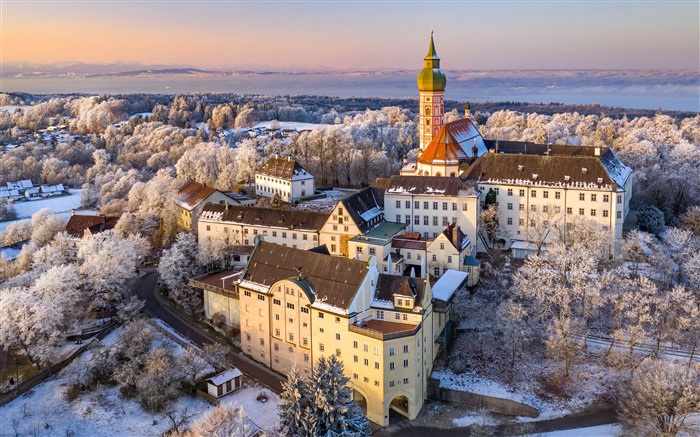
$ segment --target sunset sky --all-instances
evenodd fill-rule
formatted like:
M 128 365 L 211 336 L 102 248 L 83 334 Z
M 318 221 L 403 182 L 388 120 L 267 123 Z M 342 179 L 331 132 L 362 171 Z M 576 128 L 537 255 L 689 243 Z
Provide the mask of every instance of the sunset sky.
M 12 1 L 2 0 L 2 62 L 85 62 L 92 63 L 137 62 L 148 64 L 186 65 L 204 68 L 244 68 L 277 70 L 419 68 L 427 45 L 430 29 L 434 28 L 437 49 L 448 69 L 627 68 L 680 68 L 697 70 L 700 63 L 700 7 L 698 1 L 545 1 L 533 2 L 507 1 L 409 2 L 405 1 L 305 2 L 269 1 L 112 1 L 98 0 Z

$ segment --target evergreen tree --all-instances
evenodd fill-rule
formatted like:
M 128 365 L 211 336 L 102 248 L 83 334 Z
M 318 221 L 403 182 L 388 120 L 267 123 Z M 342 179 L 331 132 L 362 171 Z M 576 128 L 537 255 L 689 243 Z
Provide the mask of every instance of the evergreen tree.
M 338 436 L 357 437 L 369 435 L 369 423 L 353 400 L 351 387 L 346 386 L 350 379 L 344 376 L 343 363 L 333 355 L 328 358 L 321 357 L 316 364 L 308 380 L 301 378 L 295 368 L 288 376 L 288 381 L 283 384 L 282 403 L 280 407 L 280 413 L 284 432 L 294 436 L 322 436 L 333 437 Z

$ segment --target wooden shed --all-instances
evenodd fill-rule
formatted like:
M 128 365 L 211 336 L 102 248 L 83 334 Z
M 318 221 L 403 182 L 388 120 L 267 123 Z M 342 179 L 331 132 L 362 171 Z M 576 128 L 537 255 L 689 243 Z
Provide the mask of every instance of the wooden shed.
M 242 373 L 239 369 L 234 368 L 218 374 L 207 380 L 207 388 L 208 394 L 216 398 L 219 398 L 239 388 L 242 383 L 241 379 Z

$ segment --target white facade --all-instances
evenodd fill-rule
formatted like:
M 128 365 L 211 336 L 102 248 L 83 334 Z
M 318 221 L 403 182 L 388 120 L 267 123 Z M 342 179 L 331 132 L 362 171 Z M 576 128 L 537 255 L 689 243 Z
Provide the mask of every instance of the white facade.
M 404 193 L 391 193 L 387 191 L 384 198 L 385 212 L 385 217 L 390 220 L 408 224 L 405 232 L 417 232 L 425 238 L 435 238 L 450 224 L 455 224 L 461 228 L 470 241 L 477 241 L 477 229 L 479 222 L 480 205 L 478 201 L 480 193 L 470 193 L 466 192 L 462 195 L 454 196 L 428 195 L 415 195 Z

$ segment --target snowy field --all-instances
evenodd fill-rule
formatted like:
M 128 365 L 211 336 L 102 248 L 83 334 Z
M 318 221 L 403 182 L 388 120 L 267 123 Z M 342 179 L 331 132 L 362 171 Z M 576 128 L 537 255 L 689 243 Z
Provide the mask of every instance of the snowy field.
M 278 412 L 278 407 L 280 403 L 280 397 L 268 389 L 259 387 L 250 381 L 246 381 L 242 388 L 220 399 L 222 403 L 238 405 L 243 408 L 248 418 L 261 428 L 265 430 L 274 430 L 280 423 Z M 258 394 L 264 393 L 268 399 L 264 403 L 257 400 Z
M 29 218 L 38 211 L 44 208 L 50 208 L 54 213 L 69 212 L 73 209 L 78 209 L 80 206 L 80 189 L 69 189 L 69 195 L 50 198 L 32 200 L 28 200 L 20 202 L 16 202 L 14 206 L 18 219 Z
M 80 189 L 69 189 L 69 195 L 51 198 L 24 201 L 14 203 L 14 207 L 17 214 L 17 219 L 10 221 L 0 222 L 0 231 L 4 231 L 12 223 L 23 220 L 30 219 L 33 214 L 44 208 L 49 208 L 55 213 L 67 220 L 70 215 L 72 209 L 75 209 L 77 213 L 86 214 L 96 214 L 98 211 L 90 210 L 79 210 L 80 206 Z
M 55 376 L 39 385 L 29 392 L 0 408 L 0 436 L 5 437 L 15 436 L 15 425 L 19 435 L 46 436 L 61 436 L 90 437 L 111 435 L 144 437 L 161 435 L 173 426 L 164 415 L 153 415 L 144 411 L 135 399 L 122 399 L 119 395 L 119 387 L 106 387 L 85 393 L 72 403 L 68 403 L 64 397 L 64 392 L 74 381 L 74 376 L 80 367 L 90 359 L 91 353 L 88 351 Z M 184 396 L 177 401 L 175 408 L 179 412 L 187 410 L 188 414 L 200 415 L 212 406 L 200 398 Z M 113 344 L 123 329 L 119 328 L 102 340 L 106 344 Z M 168 338 L 157 333 L 155 344 L 169 342 Z

